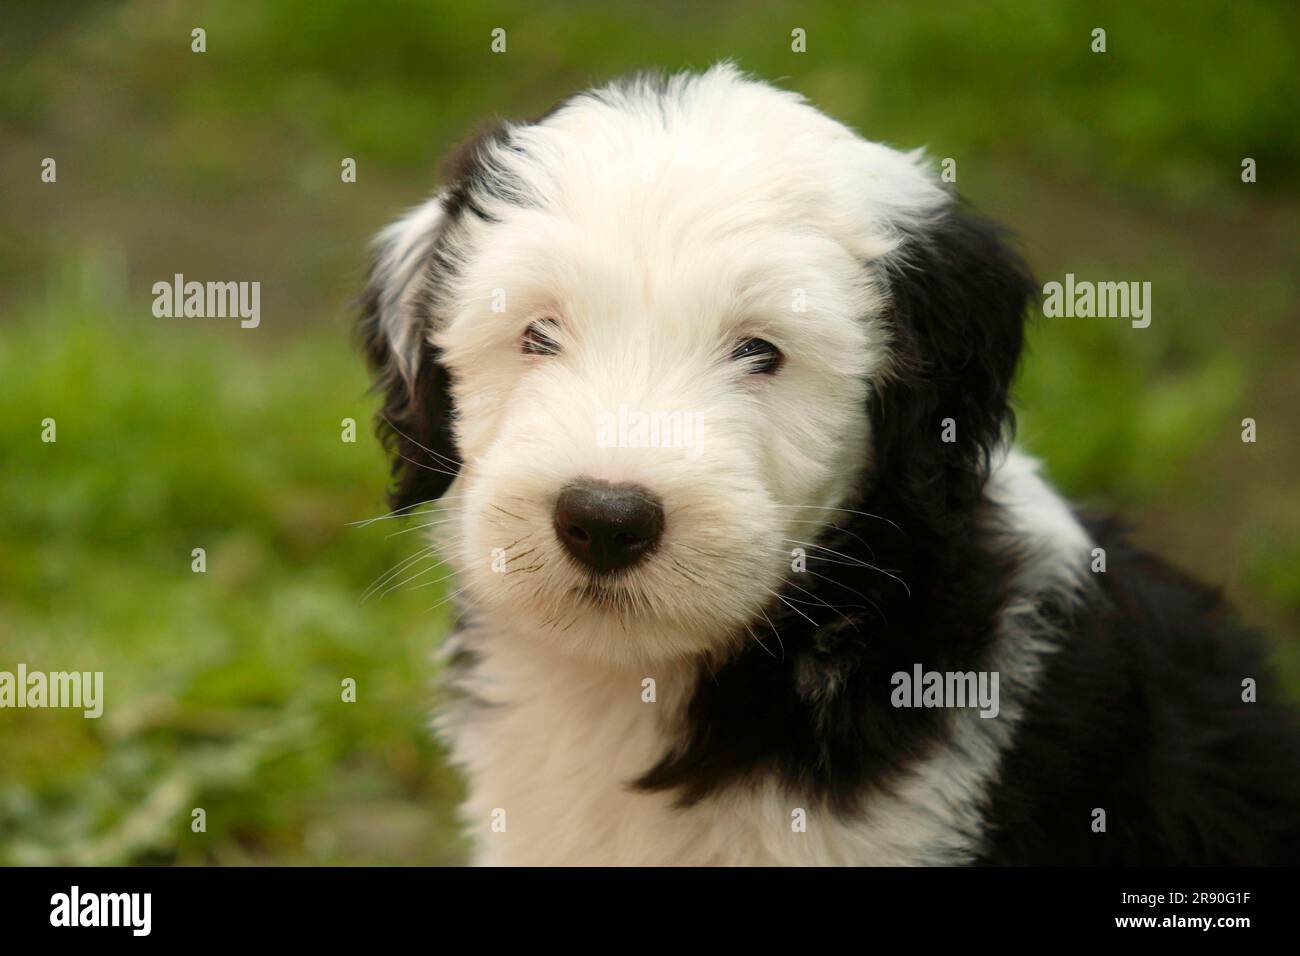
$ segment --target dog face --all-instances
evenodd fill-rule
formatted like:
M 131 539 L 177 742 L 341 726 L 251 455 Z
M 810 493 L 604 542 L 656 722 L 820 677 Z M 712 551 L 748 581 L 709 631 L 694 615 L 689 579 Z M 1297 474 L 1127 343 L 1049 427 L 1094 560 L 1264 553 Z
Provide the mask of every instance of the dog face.
M 536 123 L 499 127 L 470 143 L 449 166 L 447 189 L 381 234 L 362 321 L 366 346 L 387 398 L 379 429 L 393 450 L 397 508 L 443 498 L 448 515 L 441 534 L 468 607 L 506 617 L 524 636 L 599 659 L 630 664 L 725 653 L 774 607 L 798 608 L 792 567 L 840 509 L 859 507 L 872 490 L 889 488 L 930 527 L 961 520 L 977 491 L 982 461 L 1000 433 L 1027 282 L 1019 265 L 986 227 L 951 212 L 951 199 L 916 159 L 864 141 L 795 97 L 722 68 L 661 82 L 637 81 L 575 97 Z M 957 442 L 942 442 L 944 412 L 960 418 Z

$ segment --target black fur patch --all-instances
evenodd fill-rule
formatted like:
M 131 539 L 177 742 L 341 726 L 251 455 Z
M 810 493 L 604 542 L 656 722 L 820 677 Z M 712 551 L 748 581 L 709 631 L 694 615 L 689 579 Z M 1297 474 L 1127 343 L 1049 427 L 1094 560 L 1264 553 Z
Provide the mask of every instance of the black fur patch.
M 873 438 L 873 482 L 889 486 L 904 499 L 910 511 L 938 530 L 951 530 L 966 520 L 980 497 L 988 471 L 990 452 L 1014 426 L 1008 391 L 1022 350 L 1024 313 L 1037 288 L 1024 262 L 1004 240 L 1001 228 L 955 204 L 937 224 L 908 238 L 887 267 L 892 299 L 891 326 L 896 377 L 881 384 L 871 403 Z M 941 442 L 945 419 L 952 420 L 956 442 Z
M 460 461 L 453 435 L 451 421 L 453 405 L 450 389 L 450 374 L 438 358 L 438 350 L 422 337 L 417 345 L 419 352 L 413 381 L 409 386 L 392 363 L 386 338 L 381 341 L 367 340 L 367 355 L 376 376 L 374 389 L 383 395 L 384 402 L 375 419 L 376 434 L 390 456 L 392 481 L 388 496 L 392 509 L 408 510 L 440 498 L 454 479 Z
M 1156 558 L 1129 547 L 1113 522 L 1091 521 L 1088 530 L 1107 553 L 1107 572 L 1095 575 L 1104 600 L 1077 612 L 1058 652 L 1050 656 L 1037 696 L 1018 726 L 1014 746 L 1004 759 L 999 780 L 989 796 L 983 863 L 999 865 L 1071 863 L 1111 864 L 1300 864 L 1300 729 L 1282 688 L 1263 659 L 1257 637 L 1240 626 L 1218 596 Z M 1257 680 L 1258 703 L 1243 703 L 1242 679 Z M 1106 832 L 1092 831 L 1094 809 L 1105 810 Z
M 501 199 L 508 190 L 506 181 L 498 170 L 491 165 L 489 158 L 492 147 L 508 146 L 510 139 L 510 127 L 503 122 L 497 121 L 486 126 L 452 151 L 442 163 L 442 177 L 448 188 L 443 207 L 447 221 L 453 223 L 467 211 L 483 221 L 494 221 L 479 205 L 479 198 L 489 194 Z M 517 193 L 517 185 L 512 184 L 511 189 Z

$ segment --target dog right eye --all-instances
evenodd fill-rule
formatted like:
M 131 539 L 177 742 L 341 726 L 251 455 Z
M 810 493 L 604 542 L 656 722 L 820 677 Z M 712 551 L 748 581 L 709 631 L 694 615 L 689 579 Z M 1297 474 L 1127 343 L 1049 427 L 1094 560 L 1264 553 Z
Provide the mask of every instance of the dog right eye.
M 553 322 L 543 320 L 531 324 L 522 335 L 520 342 L 520 349 L 524 354 L 537 355 L 553 355 L 559 353 L 559 346 L 552 334 L 555 327 Z
M 751 338 L 736 346 L 731 355 L 732 359 L 750 363 L 747 371 L 751 374 L 773 374 L 784 360 L 781 351 L 773 344 L 763 339 Z

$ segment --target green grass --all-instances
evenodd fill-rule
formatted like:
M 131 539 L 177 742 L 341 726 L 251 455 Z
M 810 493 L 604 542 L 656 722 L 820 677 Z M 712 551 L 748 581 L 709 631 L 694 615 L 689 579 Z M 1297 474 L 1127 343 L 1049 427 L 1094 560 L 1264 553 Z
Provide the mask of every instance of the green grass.
M 114 313 L 93 273 L 63 278 L 59 297 L 6 327 L 0 358 L 7 402 L 0 435 L 6 454 L 0 493 L 5 502 L 6 530 L 0 545 L 0 642 L 5 670 L 24 660 L 30 669 L 104 671 L 108 707 L 99 721 L 58 710 L 5 711 L 0 748 L 0 846 L 8 863 L 56 862 L 433 861 L 453 858 L 458 849 L 448 814 L 457 789 L 427 731 L 433 647 L 445 624 L 441 612 L 430 613 L 443 588 L 400 591 L 362 604 L 366 586 L 410 551 L 411 534 L 389 538 L 395 522 L 348 528 L 346 522 L 381 514 L 382 455 L 369 435 L 364 373 L 341 333 L 257 356 L 213 328 L 180 330 L 171 337 Z M 340 440 L 346 416 L 361 423 L 355 445 Z M 207 833 L 190 832 L 194 807 L 207 810 Z M 191 550 L 206 549 L 207 573 L 191 571 Z M 46 417 L 57 422 L 57 442 L 39 440 Z M 342 702 L 341 681 L 356 680 L 357 702 Z

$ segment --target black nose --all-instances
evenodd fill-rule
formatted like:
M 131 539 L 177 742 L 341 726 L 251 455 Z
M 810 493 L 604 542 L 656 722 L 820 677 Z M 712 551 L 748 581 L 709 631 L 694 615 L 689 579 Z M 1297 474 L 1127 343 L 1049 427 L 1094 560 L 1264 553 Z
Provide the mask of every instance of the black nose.
M 640 486 L 581 479 L 566 486 L 559 495 L 554 511 L 554 523 L 557 536 L 570 554 L 599 573 L 606 573 L 631 566 L 655 548 L 662 534 L 664 519 L 662 505 L 657 496 Z

